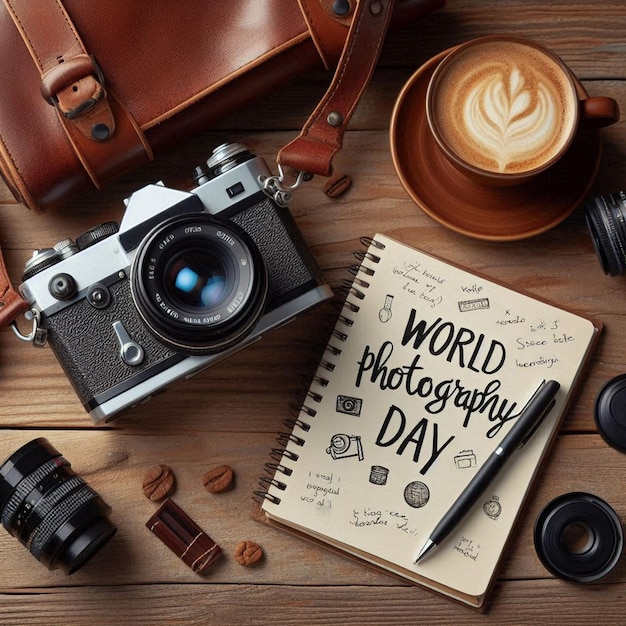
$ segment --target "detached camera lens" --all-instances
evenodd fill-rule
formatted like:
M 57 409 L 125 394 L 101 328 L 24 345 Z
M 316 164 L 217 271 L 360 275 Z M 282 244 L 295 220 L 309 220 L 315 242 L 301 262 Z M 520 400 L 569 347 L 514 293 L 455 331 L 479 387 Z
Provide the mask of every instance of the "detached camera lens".
M 216 353 L 235 344 L 251 332 L 263 312 L 267 290 L 267 277 L 264 263 L 255 245 L 245 231 L 231 222 L 219 220 L 207 214 L 193 214 L 173 218 L 154 229 L 141 244 L 133 265 L 131 285 L 134 300 L 140 315 L 150 331 L 168 347 L 183 354 L 200 355 Z
M 623 274 L 626 270 L 626 195 L 623 191 L 615 194 L 597 197 L 588 202 L 584 206 L 586 219 L 596 253 L 604 272 L 613 276 Z
M 72 574 L 85 564 L 94 554 L 110 540 L 117 530 L 107 517 L 110 509 L 96 492 L 71 470 L 70 463 L 44 438 L 38 438 L 26 444 L 6 460 L 0 467 L 0 515 L 3 526 L 27 548 L 35 558 L 52 570 L 59 567 L 67 574 Z

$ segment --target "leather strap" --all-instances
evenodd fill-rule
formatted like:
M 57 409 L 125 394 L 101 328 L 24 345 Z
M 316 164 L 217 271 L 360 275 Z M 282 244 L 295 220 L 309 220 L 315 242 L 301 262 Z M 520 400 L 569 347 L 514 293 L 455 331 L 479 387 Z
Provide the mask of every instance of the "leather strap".
M 346 42 L 346 38 L 357 1 L 353 0 L 341 0 L 337 5 L 334 0 L 297 0 L 308 27 L 313 41 L 326 69 L 329 70 L 336 67 Z M 335 3 L 335 10 L 331 7 Z
M 13 287 L 8 275 L 1 251 L 0 252 L 0 329 L 7 325 L 21 314 L 29 310 L 30 306 Z
M 377 63 L 394 5 L 394 0 L 360 0 L 356 8 L 344 50 L 330 86 L 323 98 L 305 124 L 299 136 L 280 150 L 277 159 L 279 165 L 296 171 L 325 176 L 330 176 L 332 172 L 332 158 L 341 149 L 344 134 L 350 119 L 364 91 Z
M 152 151 L 142 131 L 115 95 L 107 88 L 97 63 L 89 54 L 60 0 L 4 0 L 6 7 L 22 37 L 41 76 L 41 96 L 55 107 L 61 124 L 76 155 L 96 187 L 101 188 L 105 183 L 153 158 Z

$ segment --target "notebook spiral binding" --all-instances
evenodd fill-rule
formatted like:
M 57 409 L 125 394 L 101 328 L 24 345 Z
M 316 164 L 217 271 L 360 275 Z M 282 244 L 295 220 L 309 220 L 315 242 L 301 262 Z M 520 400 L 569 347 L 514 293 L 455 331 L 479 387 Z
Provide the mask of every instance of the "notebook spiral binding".
M 299 414 L 282 422 L 292 431 L 278 433 L 276 440 L 280 447 L 272 449 L 270 455 L 274 462 L 265 463 L 264 470 L 268 476 L 260 476 L 258 489 L 253 492 L 253 499 L 261 504 L 264 499 L 278 505 L 281 501 L 280 497 L 269 491 L 270 486 L 283 492 L 288 485 L 278 475 L 290 476 L 293 470 L 282 462 L 286 460 L 297 463 L 299 456 L 293 449 L 288 447 L 290 443 L 301 448 L 305 445 L 306 439 L 296 434 L 296 430 L 303 434 L 310 430 L 311 424 L 303 419 L 303 415 L 314 418 L 317 412 L 313 404 L 319 404 L 323 398 L 323 390 L 329 383 L 329 374 L 336 368 L 333 359 L 341 355 L 342 348 L 332 343 L 333 339 L 343 343 L 347 340 L 349 329 L 354 325 L 354 319 L 349 315 L 358 313 L 360 309 L 359 303 L 349 299 L 363 300 L 370 285 L 368 278 L 374 275 L 376 270 L 363 263 L 367 261 L 374 265 L 380 262 L 380 256 L 371 252 L 371 248 L 376 248 L 382 251 L 386 246 L 373 238 L 363 237 L 359 240 L 366 249 L 352 252 L 359 263 L 351 265 L 348 270 L 354 276 L 352 280 L 344 279 L 339 290 L 345 297 L 342 310 L 338 317 L 330 339 L 325 348 L 327 355 L 320 360 L 317 371 L 313 378 L 302 403 L 296 407 Z

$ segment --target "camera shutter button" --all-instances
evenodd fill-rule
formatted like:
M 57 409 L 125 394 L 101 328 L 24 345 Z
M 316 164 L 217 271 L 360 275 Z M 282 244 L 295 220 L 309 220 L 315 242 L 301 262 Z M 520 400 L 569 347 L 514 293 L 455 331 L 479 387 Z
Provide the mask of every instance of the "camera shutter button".
M 135 366 L 140 365 L 144 359 L 144 350 L 139 344 L 132 340 L 130 336 L 120 321 L 115 321 L 112 326 L 117 336 L 120 346 L 119 355 L 123 362 L 128 365 Z

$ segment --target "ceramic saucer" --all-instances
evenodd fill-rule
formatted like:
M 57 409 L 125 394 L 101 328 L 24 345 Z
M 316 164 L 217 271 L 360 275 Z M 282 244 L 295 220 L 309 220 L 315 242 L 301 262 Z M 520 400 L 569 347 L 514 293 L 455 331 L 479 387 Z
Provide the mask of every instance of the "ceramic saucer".
M 426 92 L 431 75 L 439 62 L 451 50 L 446 50 L 427 62 L 413 74 L 398 96 L 392 115 L 390 131 L 390 140 L 393 163 L 402 184 L 412 199 L 430 216 L 443 225 L 459 233 L 483 240 L 506 241 L 522 239 L 537 235 L 554 227 L 571 214 L 585 199 L 596 176 L 600 160 L 600 141 L 598 129 L 590 126 L 581 126 L 569 150 L 558 163 L 529 182 L 511 187 L 489 187 L 473 182 L 454 168 L 439 150 L 429 130 L 425 110 Z M 580 97 L 584 99 L 588 95 L 580 83 L 576 81 Z

